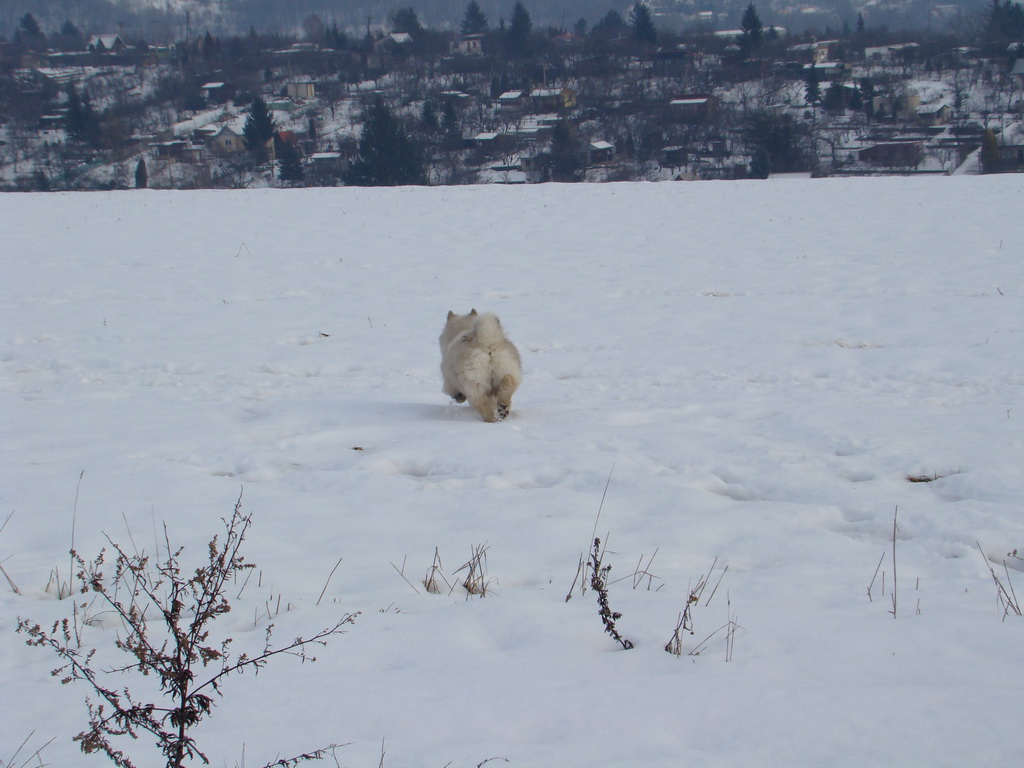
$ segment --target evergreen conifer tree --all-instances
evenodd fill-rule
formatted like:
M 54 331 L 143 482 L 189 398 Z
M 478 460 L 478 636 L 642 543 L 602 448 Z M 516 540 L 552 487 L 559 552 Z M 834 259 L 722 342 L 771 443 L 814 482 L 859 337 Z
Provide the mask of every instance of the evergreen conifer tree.
M 202 54 L 204 59 L 209 59 L 214 57 L 218 53 L 219 45 L 215 40 L 209 31 L 207 31 L 204 36 L 201 48 L 202 48 Z
M 626 27 L 626 23 L 621 14 L 618 10 L 612 9 L 593 26 L 592 33 L 599 33 L 606 34 L 619 32 Z
M 750 173 L 753 178 L 767 178 L 768 172 L 779 173 L 806 170 L 809 165 L 809 160 L 805 155 L 801 147 L 801 131 L 788 114 L 780 117 L 766 111 L 757 111 L 747 117 L 745 130 L 747 147 L 752 159 Z
M 379 97 L 366 111 L 358 147 L 358 156 L 344 176 L 345 184 L 352 186 L 381 186 L 418 185 L 426 183 L 426 174 L 417 149 L 402 127 L 398 119 Z
M 145 189 L 148 185 L 148 173 L 146 163 L 144 158 L 140 158 L 137 164 L 135 172 L 135 187 L 138 189 Z
M 645 3 L 637 1 L 634 5 L 630 13 L 630 23 L 634 40 L 641 45 L 655 45 L 657 41 L 657 31 L 655 26 L 649 9 Z
M 427 131 L 432 132 L 436 131 L 439 126 L 438 122 L 437 105 L 435 101 L 431 99 L 426 99 L 423 104 L 421 111 L 420 118 Z
M 550 180 L 557 182 L 576 182 L 582 180 L 583 164 L 576 134 L 572 127 L 565 121 L 560 121 L 553 128 L 550 155 Z
M 808 66 L 805 75 L 805 102 L 814 108 L 820 102 L 822 96 L 817 72 L 813 64 Z
M 243 127 L 243 137 L 247 149 L 261 162 L 267 159 L 266 145 L 276 132 L 276 127 L 266 102 L 258 95 L 253 102 Z
M 739 47 L 744 58 L 750 58 L 753 54 L 763 43 L 763 24 L 752 1 L 747 7 L 741 19 L 741 25 L 742 33 L 739 39 Z
M 765 147 L 758 147 L 752 156 L 749 168 L 749 174 L 751 178 L 758 179 L 767 179 L 771 172 L 771 164 L 769 152 Z
M 37 21 L 31 13 L 27 13 L 19 20 L 19 29 L 25 34 L 31 36 L 39 36 L 43 34 Z
M 86 46 L 81 32 L 70 20 L 66 20 L 62 25 L 58 33 L 51 41 L 53 45 L 61 50 L 69 51 L 82 49 Z
M 481 9 L 477 0 L 472 0 L 467 6 L 465 11 L 460 30 L 462 35 L 467 35 L 485 33 L 488 29 L 488 21 L 486 16 Z
M 27 13 L 20 19 L 19 24 L 14 36 L 14 41 L 22 44 L 30 48 L 44 48 L 46 44 L 46 38 L 34 16 L 30 13 Z
M 98 146 L 100 135 L 99 118 L 92 106 L 87 92 L 79 94 L 74 84 L 69 84 L 67 91 L 67 104 L 64 122 L 66 131 L 71 138 L 94 147 Z
M 441 125 L 441 130 L 443 134 L 443 144 L 445 149 L 455 150 L 462 146 L 463 140 L 462 129 L 456 109 L 451 100 L 446 100 L 442 108 Z
M 406 33 L 415 36 L 423 32 L 423 28 L 413 7 L 403 7 L 396 10 L 391 19 L 392 27 L 392 31 L 396 33 Z
M 996 171 L 999 161 L 999 153 L 997 140 L 995 134 L 991 129 L 987 129 L 984 134 L 980 154 L 980 162 L 983 173 L 990 173 Z
M 304 177 L 304 171 L 298 149 L 292 142 L 278 141 L 276 147 L 276 152 L 278 163 L 278 178 L 283 182 L 294 184 L 302 181 Z
M 1024 5 L 1010 0 L 1005 0 L 1001 3 L 997 0 L 992 0 L 992 4 L 985 10 L 986 23 L 986 36 L 990 41 L 1003 42 L 1009 40 L 1018 40 L 1024 37 Z
M 521 2 L 517 1 L 513 8 L 507 35 L 507 41 L 510 54 L 514 56 L 525 56 L 529 51 L 529 41 L 532 30 L 532 21 L 528 12 Z

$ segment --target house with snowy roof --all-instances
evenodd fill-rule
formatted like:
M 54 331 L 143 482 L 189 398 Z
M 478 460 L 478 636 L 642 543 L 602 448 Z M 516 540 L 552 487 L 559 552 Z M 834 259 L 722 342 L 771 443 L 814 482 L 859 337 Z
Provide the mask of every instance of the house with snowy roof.
M 316 98 L 316 92 L 315 83 L 313 80 L 305 79 L 290 82 L 286 84 L 286 93 L 289 98 L 297 100 L 307 100 Z
M 409 33 L 399 32 L 394 32 L 387 35 L 373 42 L 373 50 L 379 54 L 396 54 L 404 52 L 410 47 L 413 42 L 413 38 Z
M 128 47 L 117 33 L 105 33 L 91 36 L 86 46 L 87 51 L 99 53 L 121 53 Z
M 201 95 L 209 102 L 223 104 L 235 97 L 235 87 L 229 83 L 221 82 L 209 82 L 202 85 L 200 88 Z
M 594 140 L 589 143 L 588 150 L 588 164 L 593 165 L 611 162 L 614 157 L 614 145 L 606 140 Z
M 462 55 L 473 56 L 478 56 L 483 55 L 483 44 L 484 34 L 480 33 L 473 33 L 475 34 L 464 35 L 457 41 L 453 45 L 454 52 Z
M 945 102 L 937 102 L 931 104 L 921 105 L 916 110 L 917 119 L 921 123 L 928 126 L 940 126 L 948 123 L 952 112 L 950 105 Z
M 541 88 L 532 90 L 529 95 L 532 107 L 537 110 L 573 109 L 577 103 L 576 91 L 568 87 L 560 88 Z
M 246 150 L 243 134 L 231 125 L 226 124 L 218 127 L 216 131 L 208 138 L 207 144 L 213 152 L 223 155 L 242 153 Z
M 693 94 L 684 96 L 671 100 L 669 105 L 676 115 L 685 119 L 699 118 L 714 112 L 718 106 L 718 98 L 708 94 Z

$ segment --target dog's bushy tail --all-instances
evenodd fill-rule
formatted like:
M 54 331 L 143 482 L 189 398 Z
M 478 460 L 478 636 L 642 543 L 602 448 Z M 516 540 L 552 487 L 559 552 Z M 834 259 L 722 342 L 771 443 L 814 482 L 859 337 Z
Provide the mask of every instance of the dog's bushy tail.
M 497 344 L 504 340 L 504 335 L 499 319 L 492 313 L 483 313 L 478 316 L 474 322 L 473 331 L 478 343 L 488 346 Z

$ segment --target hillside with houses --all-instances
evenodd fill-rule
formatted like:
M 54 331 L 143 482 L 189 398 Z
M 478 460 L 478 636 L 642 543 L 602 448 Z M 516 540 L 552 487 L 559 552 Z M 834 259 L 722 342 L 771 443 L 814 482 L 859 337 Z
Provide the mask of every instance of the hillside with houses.
M 876 28 L 861 14 L 841 29 L 788 30 L 749 4 L 734 30 L 698 24 L 670 32 L 653 6 L 641 5 L 568 28 L 536 25 L 519 2 L 499 27 L 472 0 L 447 30 L 426 27 L 412 7 L 397 9 L 379 26 L 345 30 L 311 14 L 294 35 L 258 31 L 229 36 L 190 30 L 186 39 L 162 41 L 135 31 L 83 30 L 69 20 L 57 29 L 44 29 L 30 13 L 22 17 L 15 35 L 0 44 L 0 184 L 4 190 L 66 190 L 126 188 L 228 188 L 405 183 L 459 184 L 764 178 L 783 173 L 815 176 L 1024 172 L 1024 11 L 1019 4 L 995 2 L 969 24 L 962 18 L 912 33 Z

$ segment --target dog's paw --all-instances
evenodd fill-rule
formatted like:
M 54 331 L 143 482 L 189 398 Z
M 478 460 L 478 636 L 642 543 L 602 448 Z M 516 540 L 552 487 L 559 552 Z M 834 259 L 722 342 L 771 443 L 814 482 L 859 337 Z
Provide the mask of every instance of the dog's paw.
M 508 417 L 511 407 L 511 403 L 505 403 L 499 402 L 497 405 L 497 420 L 501 421 Z
M 464 394 L 460 393 L 456 393 L 451 397 L 455 402 L 460 404 L 465 402 L 467 398 Z

